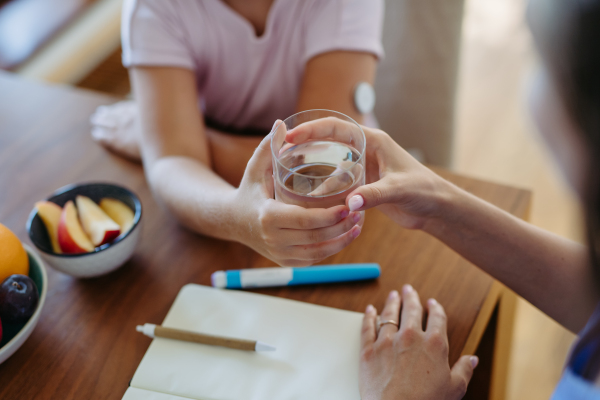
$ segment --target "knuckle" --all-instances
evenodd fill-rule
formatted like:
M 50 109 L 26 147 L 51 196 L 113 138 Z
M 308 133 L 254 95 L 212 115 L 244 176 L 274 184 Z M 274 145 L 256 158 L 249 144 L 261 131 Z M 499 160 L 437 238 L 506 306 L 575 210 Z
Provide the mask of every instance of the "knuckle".
M 430 334 L 427 341 L 430 349 L 436 352 L 440 352 L 445 353 L 448 351 L 448 346 L 447 341 L 443 334 L 439 331 L 435 331 Z
M 394 341 L 394 337 L 390 335 L 383 335 L 378 338 L 377 343 L 378 341 L 379 346 L 385 349 L 393 347 Z
M 297 223 L 300 229 L 307 229 L 310 227 L 310 223 L 309 219 L 305 216 L 298 216 L 297 219 Z
M 368 361 L 372 360 L 375 355 L 374 347 L 370 345 L 363 348 L 360 353 L 360 358 L 364 361 Z
M 262 209 L 259 212 L 258 216 L 258 220 L 260 225 L 263 230 L 272 226 L 272 215 L 268 210 Z
M 330 213 L 330 215 L 326 218 L 325 219 L 328 223 L 328 225 L 333 225 L 338 223 L 341 219 L 341 215 L 337 213 Z
M 310 243 L 317 243 L 322 241 L 322 232 L 318 230 L 312 230 L 308 231 L 308 239 Z
M 379 204 L 382 200 L 384 198 L 384 194 L 381 188 L 375 185 L 371 187 L 371 196 L 373 200 L 374 200 L 376 204 Z
M 397 336 L 399 345 L 402 347 L 409 347 L 413 345 L 417 342 L 419 334 L 417 331 L 417 329 L 411 326 L 403 327 L 399 332 Z
M 380 139 L 382 139 L 389 136 L 387 133 L 380 129 L 372 129 L 373 134 L 379 138 Z
M 328 256 L 323 248 L 317 248 L 312 251 L 311 258 L 315 263 L 324 259 Z
M 277 239 L 268 234 L 263 232 L 261 235 L 261 239 L 266 246 L 270 248 L 276 247 L 277 243 Z

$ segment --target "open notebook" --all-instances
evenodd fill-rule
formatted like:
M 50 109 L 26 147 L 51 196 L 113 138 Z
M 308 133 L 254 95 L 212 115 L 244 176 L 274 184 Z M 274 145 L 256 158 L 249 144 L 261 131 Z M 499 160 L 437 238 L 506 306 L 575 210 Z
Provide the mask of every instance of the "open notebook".
M 359 400 L 358 375 L 360 332 L 362 314 L 252 293 L 219 289 L 190 284 L 183 287 L 164 321 L 163 326 L 225 336 L 261 341 L 277 347 L 275 352 L 256 353 L 160 338 L 154 339 L 136 371 L 123 400 L 235 400 L 239 399 L 250 400 L 312 400 L 316 399 L 341 400 Z

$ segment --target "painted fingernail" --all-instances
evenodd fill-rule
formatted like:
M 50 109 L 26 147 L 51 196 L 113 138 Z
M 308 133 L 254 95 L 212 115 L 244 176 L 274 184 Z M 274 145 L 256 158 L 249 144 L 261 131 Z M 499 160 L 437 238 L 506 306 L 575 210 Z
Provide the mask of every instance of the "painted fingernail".
M 356 226 L 353 229 L 352 234 L 351 232 L 352 238 L 356 238 L 360 235 L 361 231 L 360 227 Z
M 394 299 L 399 297 L 399 295 L 398 291 L 394 290 L 389 293 L 389 299 Z
M 348 203 L 348 205 L 350 209 L 350 211 L 354 211 L 358 209 L 363 206 L 364 202 L 364 201 L 361 195 L 356 195 L 351 197 Z
M 410 284 L 406 284 L 408 285 L 404 285 L 403 290 L 404 293 L 407 294 L 412 293 L 414 289 L 413 288 Z
M 375 311 L 375 309 L 372 304 L 371 306 L 370 303 L 366 308 L 366 313 L 369 314 L 373 314 Z
M 342 219 L 347 217 L 349 215 L 350 211 L 348 210 L 343 210 L 340 215 Z
M 361 217 L 360 213 L 354 213 L 353 212 L 352 219 L 354 223 L 358 223 Z
M 479 362 L 479 360 L 477 356 L 471 356 L 470 359 L 471 364 L 473 368 L 476 368 Z

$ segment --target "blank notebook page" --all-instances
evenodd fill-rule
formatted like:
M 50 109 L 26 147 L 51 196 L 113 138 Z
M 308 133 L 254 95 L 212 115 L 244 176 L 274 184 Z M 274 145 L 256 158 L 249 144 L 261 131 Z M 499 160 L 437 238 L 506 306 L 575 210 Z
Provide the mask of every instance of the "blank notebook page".
M 285 400 L 313 400 L 319 398 L 331 400 L 359 400 L 358 383 L 358 365 L 362 314 L 247 292 L 226 290 L 191 284 L 183 287 L 164 321 L 163 326 L 243 339 L 258 340 L 277 347 L 275 352 L 257 353 L 159 338 L 154 339 L 132 379 L 130 390 L 139 389 L 199 400 Z

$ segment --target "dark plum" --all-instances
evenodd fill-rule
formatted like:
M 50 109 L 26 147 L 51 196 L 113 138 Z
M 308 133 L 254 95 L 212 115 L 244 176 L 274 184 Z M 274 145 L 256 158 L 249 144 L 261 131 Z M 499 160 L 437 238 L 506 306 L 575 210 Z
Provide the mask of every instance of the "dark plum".
M 38 301 L 38 291 L 36 286 L 32 279 L 27 276 L 18 274 L 13 274 L 4 280 L 0 288 L 0 319 L 6 323 L 25 323 L 35 311 Z

